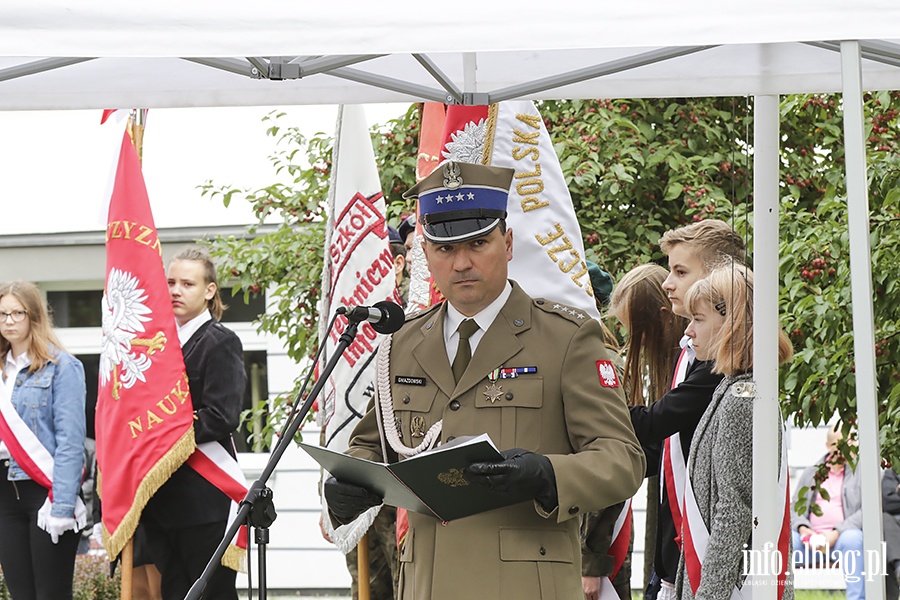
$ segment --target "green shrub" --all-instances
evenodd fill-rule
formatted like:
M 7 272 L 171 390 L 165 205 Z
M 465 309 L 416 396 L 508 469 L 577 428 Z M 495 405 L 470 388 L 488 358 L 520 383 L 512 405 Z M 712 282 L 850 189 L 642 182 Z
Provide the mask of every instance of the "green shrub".
M 119 600 L 120 596 L 121 579 L 119 569 L 114 578 L 109 578 L 109 564 L 106 558 L 86 555 L 80 555 L 76 557 L 73 585 L 73 600 Z M 0 600 L 12 600 L 2 573 L 0 571 Z

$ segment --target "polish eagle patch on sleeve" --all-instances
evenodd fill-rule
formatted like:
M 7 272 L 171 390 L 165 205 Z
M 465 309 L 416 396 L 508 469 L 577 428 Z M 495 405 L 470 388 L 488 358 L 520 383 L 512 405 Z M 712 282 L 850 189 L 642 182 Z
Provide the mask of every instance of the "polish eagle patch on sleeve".
M 596 360 L 596 365 L 600 382 L 603 387 L 607 387 L 614 388 L 619 387 L 619 382 L 616 371 L 613 364 L 610 360 Z

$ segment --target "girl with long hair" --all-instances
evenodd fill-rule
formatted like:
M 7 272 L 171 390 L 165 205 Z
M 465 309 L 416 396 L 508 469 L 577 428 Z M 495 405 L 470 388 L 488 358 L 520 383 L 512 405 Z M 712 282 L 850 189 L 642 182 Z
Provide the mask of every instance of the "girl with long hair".
M 84 461 L 86 389 L 83 364 L 64 350 L 53 332 L 51 320 L 37 286 L 27 281 L 14 281 L 0 286 L 0 359 L 3 363 L 0 393 L 0 560 L 4 578 L 14 600 L 66 600 L 72 598 L 74 565 L 80 530 L 86 525 L 86 512 L 80 494 Z
M 753 451 L 753 404 L 759 401 L 753 379 L 753 273 L 740 264 L 728 264 L 715 269 L 689 289 L 683 301 L 692 318 L 685 333 L 692 339 L 698 359 L 713 361 L 713 371 L 724 376 L 695 430 L 690 447 L 682 536 L 685 546 L 680 563 L 676 589 L 681 599 L 727 600 L 746 586 L 746 568 L 742 569 L 744 550 L 749 546 L 752 527 Z M 777 596 L 782 600 L 793 599 L 793 580 L 784 563 Z M 778 352 L 780 365 L 792 357 L 791 343 L 784 331 L 779 331 Z M 782 427 L 773 432 L 780 448 L 782 442 Z

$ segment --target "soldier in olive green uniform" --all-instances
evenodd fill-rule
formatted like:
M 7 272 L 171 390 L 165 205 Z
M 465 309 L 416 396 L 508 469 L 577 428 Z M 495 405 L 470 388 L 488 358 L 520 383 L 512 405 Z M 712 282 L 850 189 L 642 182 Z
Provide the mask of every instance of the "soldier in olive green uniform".
M 530 501 L 486 512 L 444 524 L 429 515 L 409 513 L 409 532 L 400 551 L 400 597 L 409 600 L 454 600 L 467 597 L 517 600 L 582 598 L 579 516 L 631 498 L 644 477 L 644 456 L 631 427 L 622 391 L 610 356 L 604 347 L 599 323 L 580 311 L 548 300 L 530 298 L 515 282 L 507 281 L 507 264 L 512 256 L 512 231 L 505 228 L 506 201 L 513 170 L 447 162 L 408 192 L 419 196 L 428 265 L 447 302 L 409 318 L 402 329 L 381 343 L 378 360 L 378 398 L 352 435 L 348 453 L 365 459 L 396 461 L 457 437 L 488 432 L 505 457 L 501 462 L 472 464 L 463 472 L 470 483 L 535 498 Z M 324 485 L 332 520 L 345 524 L 382 499 L 363 488 L 331 478 Z

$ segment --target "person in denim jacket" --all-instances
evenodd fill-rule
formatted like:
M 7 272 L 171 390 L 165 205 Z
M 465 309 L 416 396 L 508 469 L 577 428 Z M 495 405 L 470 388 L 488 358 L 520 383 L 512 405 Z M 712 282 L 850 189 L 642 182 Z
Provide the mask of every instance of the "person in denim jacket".
M 14 281 L 0 286 L 0 358 L 3 362 L 0 402 L 3 406 L 0 451 L 0 566 L 13 600 L 71 600 L 75 557 L 79 537 L 77 531 L 84 527 L 86 515 L 80 492 L 84 463 L 86 389 L 83 366 L 80 361 L 63 350 L 52 330 L 52 324 L 37 287 L 30 282 Z

